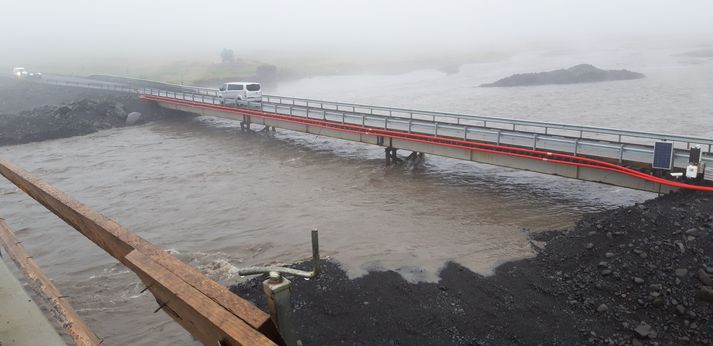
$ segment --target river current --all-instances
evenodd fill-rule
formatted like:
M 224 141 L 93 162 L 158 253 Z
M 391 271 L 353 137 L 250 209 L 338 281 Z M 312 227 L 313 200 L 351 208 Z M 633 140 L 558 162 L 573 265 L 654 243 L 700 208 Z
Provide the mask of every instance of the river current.
M 0 148 L 0 156 L 15 163 L 165 249 L 226 286 L 241 280 L 236 268 L 267 263 L 290 263 L 310 256 L 309 230 L 319 228 L 322 254 L 342 264 L 352 278 L 373 270 L 396 270 L 410 281 L 437 281 L 440 267 L 452 260 L 487 276 L 499 263 L 533 255 L 527 232 L 571 227 L 582 214 L 630 204 L 652 198 L 654 194 L 503 168 L 430 156 L 420 165 L 385 166 L 381 148 L 280 130 L 271 136 L 241 132 L 237 122 L 207 117 L 184 120 L 168 120 L 76 137 Z M 283 83 L 269 93 L 339 101 L 613 127 L 713 137 L 713 59 L 685 57 L 669 50 L 617 50 L 591 52 L 553 51 L 522 54 L 501 61 L 464 65 L 455 75 L 427 69 L 399 75 L 367 75 L 316 77 Z M 134 274 L 2 178 L 0 182 L 0 212 L 30 252 L 106 345 L 140 344 L 145 345 L 193 344 L 192 338 L 163 313 L 151 314 L 157 305 Z M 647 75 L 639 80 L 600 83 L 512 88 L 480 88 L 476 86 L 513 74 L 567 67 L 586 62 L 607 69 L 627 68 Z

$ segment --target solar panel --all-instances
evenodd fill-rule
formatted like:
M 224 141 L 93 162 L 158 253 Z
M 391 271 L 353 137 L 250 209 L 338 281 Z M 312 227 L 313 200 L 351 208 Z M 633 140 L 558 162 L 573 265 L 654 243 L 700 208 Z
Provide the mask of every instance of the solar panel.
M 652 166 L 654 169 L 658 169 L 671 170 L 673 163 L 673 142 L 656 142 L 654 146 L 654 154 Z

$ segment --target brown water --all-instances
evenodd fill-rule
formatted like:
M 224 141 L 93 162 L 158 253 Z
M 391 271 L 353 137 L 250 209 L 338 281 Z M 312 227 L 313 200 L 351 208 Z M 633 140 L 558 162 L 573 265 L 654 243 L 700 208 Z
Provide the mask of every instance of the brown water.
M 86 136 L 0 148 L 0 157 L 10 160 L 122 224 L 224 284 L 236 283 L 238 267 L 275 262 L 291 262 L 309 257 L 309 229 L 319 228 L 322 253 L 342 263 L 352 277 L 373 269 L 394 269 L 410 280 L 437 280 L 438 269 L 447 261 L 455 261 L 483 274 L 489 274 L 498 263 L 533 255 L 525 229 L 569 228 L 584 212 L 601 210 L 651 198 L 651 194 L 555 177 L 429 156 L 424 165 L 387 167 L 383 161 L 383 151 L 377 147 L 281 131 L 272 136 L 243 133 L 235 122 L 203 117 L 188 121 L 166 121 L 135 127 L 115 129 Z M 281 85 L 278 94 L 486 114 L 512 116 L 582 123 L 643 128 L 711 136 L 711 128 L 701 127 L 711 115 L 712 81 L 693 77 L 713 70 L 711 61 L 692 64 L 687 59 L 655 54 L 640 68 L 649 78 L 639 81 L 530 88 L 496 89 L 472 88 L 477 84 L 499 78 L 518 62 L 466 66 L 461 73 L 448 76 L 431 70 L 396 76 L 319 77 Z M 7 182 L 0 179 L 0 214 L 17 232 L 26 247 L 107 345 L 141 344 L 146 345 L 193 344 L 193 340 L 164 313 L 151 314 L 157 306 L 135 276 L 101 250 Z M 562 65 L 580 58 L 572 55 L 557 60 Z M 530 70 L 540 70 L 536 59 Z M 620 61 L 632 61 L 629 52 Z M 599 115 L 574 118 L 576 114 Z

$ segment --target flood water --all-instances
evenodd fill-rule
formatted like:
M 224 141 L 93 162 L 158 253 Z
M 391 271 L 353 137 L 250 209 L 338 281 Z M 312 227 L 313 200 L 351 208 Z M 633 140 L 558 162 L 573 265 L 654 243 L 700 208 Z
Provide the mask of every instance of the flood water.
M 501 262 L 533 255 L 526 230 L 570 228 L 582 214 L 654 198 L 654 194 L 430 156 L 422 165 L 385 166 L 382 148 L 278 130 L 274 136 L 244 133 L 235 122 L 202 116 L 191 120 L 172 120 L 101 132 L 85 136 L 0 148 L 0 157 L 8 159 L 125 226 L 225 285 L 238 282 L 237 267 L 277 262 L 288 263 L 310 257 L 310 229 L 319 228 L 322 254 L 340 262 L 353 278 L 373 269 L 393 269 L 412 281 L 435 281 L 443 264 L 452 260 L 486 276 Z M 713 137 L 713 96 L 713 59 L 678 57 L 673 52 L 616 50 L 591 53 L 545 52 L 521 55 L 503 61 L 463 66 L 458 74 L 424 70 L 401 75 L 316 77 L 282 84 L 271 93 L 320 99 L 616 127 Z M 157 305 L 135 276 L 107 254 L 3 179 L 0 183 L 0 216 L 5 218 L 26 247 L 106 345 L 189 345 L 195 342 L 164 313 L 151 314 Z M 575 85 L 516 88 L 476 88 L 480 85 L 516 73 L 567 67 L 585 62 L 604 68 L 626 68 L 647 74 L 643 80 Z

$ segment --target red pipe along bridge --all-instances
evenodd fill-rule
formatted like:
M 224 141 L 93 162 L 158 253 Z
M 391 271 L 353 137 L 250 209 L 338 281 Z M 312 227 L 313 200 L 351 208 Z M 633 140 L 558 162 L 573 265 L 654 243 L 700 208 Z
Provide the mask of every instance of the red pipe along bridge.
M 412 151 L 407 159 L 421 158 L 424 153 L 608 184 L 652 192 L 663 193 L 678 189 L 687 189 L 713 192 L 713 184 L 700 173 L 696 179 L 686 179 L 685 170 L 695 158 L 701 170 L 705 171 L 705 165 L 713 165 L 713 139 L 698 137 L 533 121 L 354 104 L 268 95 L 263 96 L 261 102 L 240 102 L 225 106 L 216 89 L 181 86 L 149 81 L 105 76 L 102 80 L 86 79 L 45 78 L 44 83 L 119 91 L 138 94 L 141 99 L 155 102 L 162 107 L 208 116 L 213 116 L 240 121 L 242 127 L 250 128 L 252 124 L 264 125 L 265 129 L 278 128 L 376 145 L 384 147 L 387 161 L 400 161 L 396 150 Z M 652 169 L 656 143 L 667 143 L 670 169 Z M 670 172 L 678 172 L 679 177 L 673 177 Z

